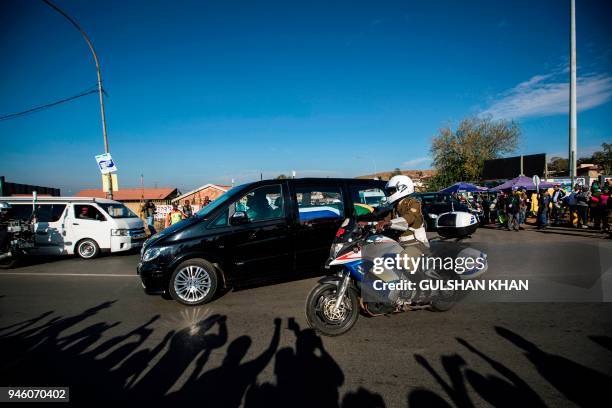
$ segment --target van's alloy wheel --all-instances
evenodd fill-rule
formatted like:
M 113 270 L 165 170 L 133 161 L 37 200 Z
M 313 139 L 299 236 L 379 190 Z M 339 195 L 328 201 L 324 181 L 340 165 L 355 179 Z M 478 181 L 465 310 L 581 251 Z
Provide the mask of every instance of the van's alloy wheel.
M 96 257 L 99 255 L 100 251 L 99 247 L 95 240 L 91 239 L 84 239 L 79 242 L 76 247 L 76 251 L 79 257 L 86 259 L 91 259 Z
M 185 305 L 197 305 L 205 303 L 211 300 L 216 292 L 218 281 L 217 273 L 212 265 L 208 262 L 202 259 L 193 259 L 181 263 L 175 270 L 171 277 L 169 284 L 169 290 L 173 299 Z

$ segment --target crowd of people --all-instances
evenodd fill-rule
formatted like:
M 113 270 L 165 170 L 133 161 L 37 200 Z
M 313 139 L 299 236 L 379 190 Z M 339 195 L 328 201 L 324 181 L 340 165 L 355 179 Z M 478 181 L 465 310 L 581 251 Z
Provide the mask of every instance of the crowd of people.
M 171 209 L 164 218 L 164 227 L 166 228 L 184 219 L 192 217 L 194 213 L 194 210 L 189 200 L 185 200 L 183 205 L 181 206 L 177 203 L 173 203 Z M 155 216 L 157 212 L 157 208 L 151 200 L 146 200 L 143 204 L 141 210 L 142 217 L 146 220 L 147 227 L 151 235 L 155 235 L 157 231 L 155 227 Z M 201 206 L 203 207 L 211 203 L 210 197 L 205 196 Z
M 563 226 L 593 230 L 603 232 L 611 232 L 612 214 L 612 200 L 609 195 L 612 191 L 612 184 L 609 179 L 606 184 L 601 185 L 596 181 L 589 187 L 576 184 L 571 192 L 565 192 L 558 183 L 551 188 L 538 191 L 529 191 L 525 188 L 519 188 L 514 190 L 495 193 L 481 193 L 470 196 L 462 196 L 458 199 L 466 202 L 473 208 L 479 209 L 482 225 L 498 224 L 503 229 L 518 231 L 522 229 L 528 217 L 535 217 L 537 228 L 542 229 L 552 226 Z

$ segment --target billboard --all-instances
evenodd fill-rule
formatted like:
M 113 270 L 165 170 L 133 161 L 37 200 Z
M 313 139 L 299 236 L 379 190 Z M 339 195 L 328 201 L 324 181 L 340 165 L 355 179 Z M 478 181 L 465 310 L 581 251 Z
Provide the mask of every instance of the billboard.
M 535 154 L 490 160 L 486 160 L 484 163 L 482 177 L 485 180 L 510 179 L 514 178 L 522 174 L 530 177 L 537 175 L 542 178 L 546 178 L 546 154 Z

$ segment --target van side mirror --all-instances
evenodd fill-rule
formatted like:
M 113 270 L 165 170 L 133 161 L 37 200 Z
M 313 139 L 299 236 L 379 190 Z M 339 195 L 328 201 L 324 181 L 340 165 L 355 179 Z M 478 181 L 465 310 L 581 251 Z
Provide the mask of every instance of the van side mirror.
M 242 211 L 236 211 L 230 218 L 230 224 L 233 225 L 241 225 L 249 223 L 249 220 L 247 215 L 246 212 Z

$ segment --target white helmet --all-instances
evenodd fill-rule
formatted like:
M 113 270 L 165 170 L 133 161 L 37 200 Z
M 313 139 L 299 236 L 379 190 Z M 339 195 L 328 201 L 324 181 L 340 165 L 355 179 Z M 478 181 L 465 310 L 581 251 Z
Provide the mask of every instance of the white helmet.
M 403 175 L 396 175 L 391 178 L 387 183 L 385 187 L 389 195 L 388 200 L 388 204 L 393 204 L 403 198 L 414 192 L 414 184 L 410 177 Z

